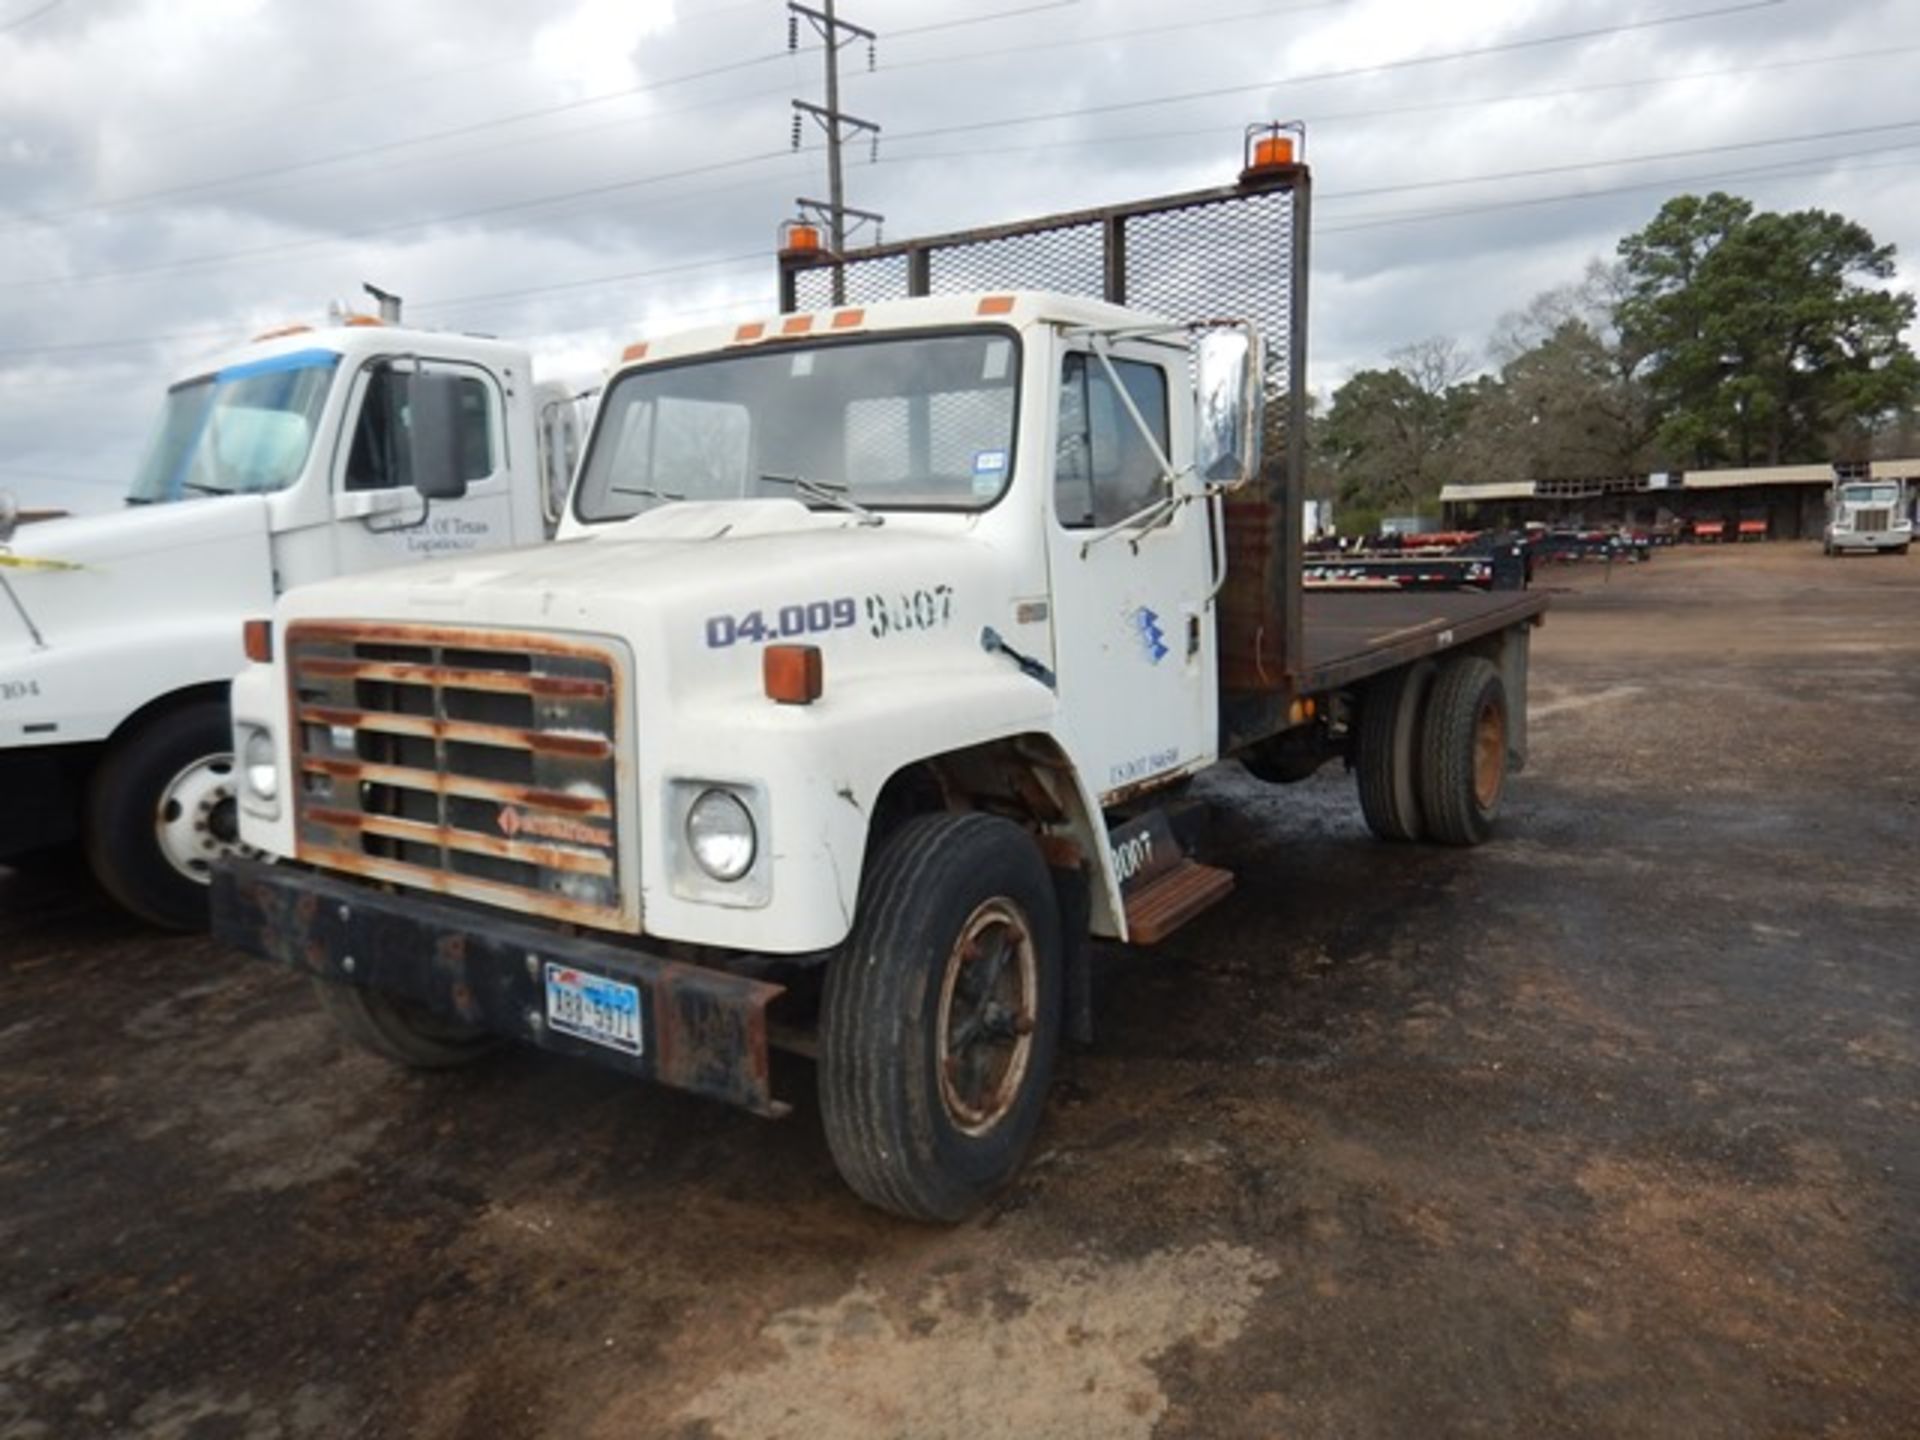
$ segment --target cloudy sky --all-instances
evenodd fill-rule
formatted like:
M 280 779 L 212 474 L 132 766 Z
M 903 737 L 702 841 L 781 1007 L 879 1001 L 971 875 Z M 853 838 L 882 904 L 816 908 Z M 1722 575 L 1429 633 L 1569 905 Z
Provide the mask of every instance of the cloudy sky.
M 796 196 L 825 189 L 816 135 L 790 150 L 791 97 L 820 98 L 821 52 L 810 30 L 792 55 L 780 0 L 0 0 L 0 489 L 82 510 L 118 503 L 168 379 L 268 324 L 321 319 L 329 300 L 358 300 L 363 279 L 403 293 L 416 321 L 521 338 L 547 373 L 589 378 L 629 340 L 772 308 L 772 239 Z M 880 33 L 873 72 L 860 45 L 847 51 L 843 107 L 885 127 L 877 159 L 851 152 L 849 202 L 886 213 L 888 238 L 1231 180 L 1248 119 L 1304 118 L 1317 182 L 1310 381 L 1323 391 L 1401 343 L 1443 333 L 1479 352 L 1502 314 L 1580 271 L 1675 192 L 1725 187 L 1766 208 L 1834 208 L 1900 248 L 1900 285 L 1920 286 L 1920 6 L 1909 0 L 1088 0 L 839 0 L 841 14 Z

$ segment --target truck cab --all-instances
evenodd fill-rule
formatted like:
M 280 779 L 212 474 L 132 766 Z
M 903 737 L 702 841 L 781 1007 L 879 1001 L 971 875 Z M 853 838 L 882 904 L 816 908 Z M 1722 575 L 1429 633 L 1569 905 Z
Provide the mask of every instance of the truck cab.
M 1852 549 L 1906 554 L 1913 539 L 1914 522 L 1909 482 L 1901 478 L 1839 473 L 1828 495 L 1828 516 L 1824 537 L 1825 554 L 1835 555 Z
M 357 314 L 324 327 L 287 326 L 200 366 L 168 387 L 149 445 L 119 512 L 48 520 L 0 536 L 0 775 L 10 799 L 0 818 L 0 861 L 81 840 L 105 889 L 132 912 L 177 929 L 204 926 L 210 862 L 239 848 L 226 683 L 245 663 L 239 624 L 288 589 L 319 580 L 541 540 L 551 529 L 566 469 L 563 442 L 572 413 L 535 388 L 526 351 L 498 340 L 415 330 Z M 413 392 L 427 384 L 449 393 L 455 414 L 449 478 L 435 498 L 422 493 L 408 467 Z

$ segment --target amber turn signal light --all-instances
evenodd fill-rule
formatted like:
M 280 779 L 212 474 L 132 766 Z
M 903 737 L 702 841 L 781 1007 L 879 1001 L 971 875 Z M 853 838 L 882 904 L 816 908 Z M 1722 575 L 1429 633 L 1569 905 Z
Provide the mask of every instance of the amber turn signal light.
M 272 621 L 268 619 L 254 619 L 243 622 L 243 646 L 246 657 L 249 661 L 262 664 L 271 663 L 273 656 L 273 640 Z
M 782 704 L 810 704 L 823 694 L 823 663 L 820 647 L 813 645 L 776 644 L 768 646 L 763 652 L 763 684 L 768 697 Z

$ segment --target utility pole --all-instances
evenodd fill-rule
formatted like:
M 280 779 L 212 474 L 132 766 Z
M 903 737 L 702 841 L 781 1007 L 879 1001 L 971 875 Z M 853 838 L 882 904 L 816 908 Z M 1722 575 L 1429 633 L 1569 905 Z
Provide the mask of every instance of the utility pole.
M 841 147 L 849 135 L 867 134 L 876 151 L 881 128 L 877 123 L 844 113 L 839 106 L 839 53 L 843 46 L 861 38 L 867 43 L 869 70 L 874 67 L 876 35 L 872 31 L 835 16 L 835 0 L 820 0 L 820 7 L 789 0 L 788 49 L 798 50 L 800 20 L 809 22 L 822 39 L 825 62 L 825 106 L 795 98 L 792 143 L 796 151 L 800 146 L 804 117 L 811 117 L 825 133 L 828 153 L 829 198 L 825 202 L 800 197 L 795 201 L 802 213 L 824 220 L 833 256 L 843 254 L 850 231 L 863 223 L 873 224 L 877 238 L 883 215 L 846 205 Z M 833 270 L 833 304 L 844 304 L 844 270 L 836 264 Z

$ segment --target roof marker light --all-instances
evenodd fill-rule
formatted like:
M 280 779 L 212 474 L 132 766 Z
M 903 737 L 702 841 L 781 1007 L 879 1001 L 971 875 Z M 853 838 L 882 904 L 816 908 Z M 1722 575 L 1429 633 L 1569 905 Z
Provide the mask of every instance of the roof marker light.
M 1255 124 L 1248 127 L 1243 138 L 1243 166 L 1240 176 L 1240 183 L 1269 178 L 1298 164 L 1303 153 L 1305 141 L 1304 126 L 1300 121 Z
M 628 363 L 644 359 L 648 352 L 648 342 L 643 341 L 627 345 L 622 353 L 622 363 Z
M 1001 315 L 1010 313 L 1014 306 L 1014 295 L 991 295 L 982 297 L 977 306 L 977 313 L 981 315 Z
M 864 325 L 865 313 L 863 308 L 840 310 L 834 314 L 831 323 L 832 329 L 846 329 Z
M 746 342 L 756 340 L 764 336 L 766 326 L 763 322 L 755 321 L 741 324 L 737 328 L 735 334 L 735 342 Z
M 806 219 L 784 221 L 780 230 L 778 250 L 781 256 L 788 257 L 819 254 L 823 249 L 821 233 L 817 225 Z
M 801 335 L 809 333 L 812 329 L 814 318 L 812 314 L 798 314 L 788 317 L 781 325 L 781 335 Z

